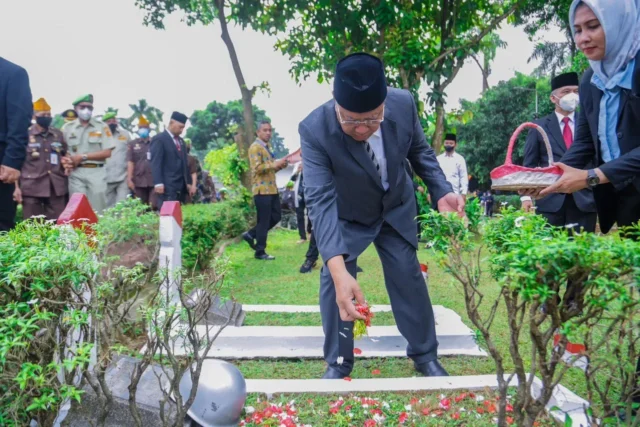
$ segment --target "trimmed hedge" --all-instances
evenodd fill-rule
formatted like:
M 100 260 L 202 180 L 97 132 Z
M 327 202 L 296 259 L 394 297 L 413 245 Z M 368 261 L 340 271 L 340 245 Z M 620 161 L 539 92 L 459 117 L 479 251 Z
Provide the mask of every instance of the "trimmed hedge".
M 237 236 L 247 229 L 253 212 L 249 205 L 239 199 L 220 203 L 189 205 L 183 206 L 182 266 L 187 269 L 206 269 L 214 255 L 214 249 L 217 243 L 225 239 Z

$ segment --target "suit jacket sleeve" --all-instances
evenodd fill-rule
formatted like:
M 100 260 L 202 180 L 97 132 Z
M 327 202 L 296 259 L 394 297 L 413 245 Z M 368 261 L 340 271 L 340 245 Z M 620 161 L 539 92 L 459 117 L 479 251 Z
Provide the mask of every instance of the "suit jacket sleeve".
M 7 145 L 2 162 L 3 165 L 15 169 L 20 170 L 24 162 L 26 155 L 26 149 L 28 142 L 28 132 L 33 114 L 33 107 L 28 75 L 24 69 L 19 68 L 9 78 L 6 95 L 7 127 L 6 141 Z
M 434 150 L 426 141 L 425 135 L 418 117 L 415 102 L 412 95 L 407 93 L 411 100 L 413 112 L 413 134 L 408 154 L 408 158 L 414 171 L 423 181 L 426 184 L 434 204 L 447 194 L 453 192 L 451 184 L 447 181 L 437 160 Z
M 301 138 L 302 157 L 304 164 L 304 195 L 314 233 L 319 251 L 325 263 L 332 258 L 338 256 L 348 256 L 348 250 L 341 231 L 338 214 L 337 197 L 331 161 L 327 153 L 314 138 L 312 133 L 301 123 L 299 130 Z
M 525 146 L 523 166 L 530 168 L 535 168 L 540 166 L 541 159 L 540 156 L 540 136 L 539 132 L 535 129 L 530 129 L 528 133 Z
M 162 134 L 156 136 L 152 139 L 150 148 L 151 152 L 151 168 L 154 186 L 164 184 L 163 179 L 162 171 L 163 167 L 164 147 L 164 143 L 162 138 Z
M 609 180 L 615 188 L 619 190 L 627 186 L 632 181 L 640 175 L 640 147 L 638 147 L 616 159 L 606 163 L 602 164 L 599 168 L 602 172 Z
M 586 116 L 584 112 L 585 110 L 582 99 L 574 142 L 564 155 L 560 161 L 565 164 L 574 168 L 583 169 L 592 162 L 596 154 L 594 142 Z

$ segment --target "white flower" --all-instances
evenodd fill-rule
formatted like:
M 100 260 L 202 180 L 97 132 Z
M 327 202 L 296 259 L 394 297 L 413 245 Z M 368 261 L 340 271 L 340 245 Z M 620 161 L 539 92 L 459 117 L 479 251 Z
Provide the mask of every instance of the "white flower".
M 249 406 L 245 408 L 245 410 L 247 414 L 251 414 L 255 412 L 255 408 L 251 406 Z
M 390 405 L 386 402 L 382 402 L 382 404 L 383 408 L 388 409 L 390 408 Z
M 374 414 L 373 419 L 377 424 L 381 424 L 384 423 L 385 419 L 387 418 L 382 415 L 376 414 Z
M 444 399 L 446 396 L 443 394 L 442 393 L 439 397 L 440 400 Z
M 485 400 L 483 396 L 481 395 L 476 395 L 476 402 L 483 402 Z
M 501 202 L 501 206 L 505 206 L 508 205 L 508 202 Z
M 412 405 L 408 404 L 409 405 L 405 405 L 405 410 L 407 411 L 411 411 Z
M 426 245 L 426 248 L 431 248 L 433 247 L 435 243 L 432 240 L 430 243 L 429 241 Z
M 354 415 L 352 415 L 354 414 L 350 412 L 349 414 L 348 412 L 348 416 L 351 418 L 353 418 Z
M 338 357 L 336 362 L 338 365 L 342 365 L 344 361 L 344 359 L 341 355 L 340 357 Z
M 565 228 L 570 229 L 576 227 L 577 227 L 580 225 L 576 223 L 572 223 L 574 224 L 569 224 L 565 225 Z
M 33 299 L 27 302 L 28 305 L 32 305 L 38 303 L 39 300 L 36 298 L 37 299 Z
M 515 226 L 518 228 L 522 227 L 522 223 L 526 218 L 525 216 L 521 216 L 517 218 L 516 218 L 515 222 Z

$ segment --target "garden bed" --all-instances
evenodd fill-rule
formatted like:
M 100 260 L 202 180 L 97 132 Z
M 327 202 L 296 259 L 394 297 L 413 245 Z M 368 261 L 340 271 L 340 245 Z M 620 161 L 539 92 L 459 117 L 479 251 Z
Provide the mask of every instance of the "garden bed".
M 380 425 L 461 426 L 495 426 L 498 408 L 496 391 L 489 389 L 479 391 L 438 391 L 403 393 L 350 394 L 345 396 L 333 395 L 300 394 L 292 395 L 277 395 L 266 401 L 264 395 L 254 394 L 249 395 L 245 407 L 245 412 L 241 426 L 297 426 L 301 425 L 322 426 L 326 425 L 343 426 L 364 426 L 371 427 Z M 549 418 L 545 416 L 538 421 L 537 426 L 552 426 L 556 424 Z M 508 403 L 506 412 L 511 413 L 514 409 Z M 507 423 L 513 424 L 513 417 L 508 417 Z

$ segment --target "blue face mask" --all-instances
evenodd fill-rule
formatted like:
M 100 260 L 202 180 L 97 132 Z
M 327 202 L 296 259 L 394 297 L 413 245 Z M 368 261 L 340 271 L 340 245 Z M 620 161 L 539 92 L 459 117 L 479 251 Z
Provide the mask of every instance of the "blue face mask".
M 150 133 L 150 130 L 146 128 L 142 128 L 138 130 L 138 135 L 142 138 L 148 138 Z

